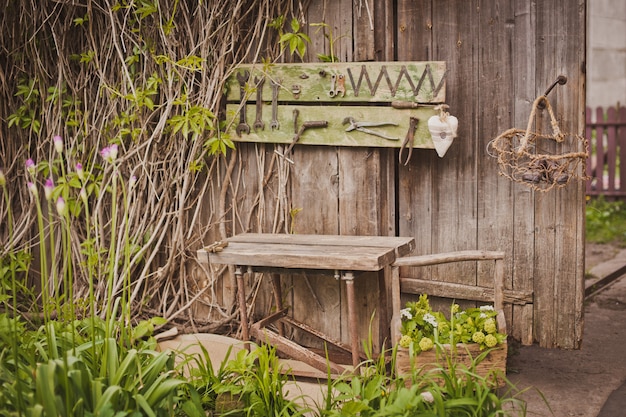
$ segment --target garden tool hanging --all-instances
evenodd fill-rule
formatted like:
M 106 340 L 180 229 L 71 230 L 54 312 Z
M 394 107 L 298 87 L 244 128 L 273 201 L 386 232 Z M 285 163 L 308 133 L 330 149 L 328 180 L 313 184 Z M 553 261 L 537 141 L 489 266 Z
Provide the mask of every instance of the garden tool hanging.
M 434 109 L 439 111 L 439 115 L 431 116 L 428 121 L 428 128 L 436 151 L 439 157 L 443 157 L 457 135 L 458 121 L 457 117 L 450 115 L 446 110 L 450 107 L 444 103 L 435 107 Z

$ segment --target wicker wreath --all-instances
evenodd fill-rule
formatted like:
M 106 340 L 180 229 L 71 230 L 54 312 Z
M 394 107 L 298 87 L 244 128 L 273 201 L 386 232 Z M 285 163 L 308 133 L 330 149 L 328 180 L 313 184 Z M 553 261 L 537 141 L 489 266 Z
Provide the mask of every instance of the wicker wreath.
M 571 180 L 581 181 L 586 180 L 586 160 L 588 156 L 588 141 L 580 135 L 562 133 L 559 127 L 546 95 L 537 98 L 534 102 L 526 130 L 513 128 L 506 131 L 491 141 L 488 146 L 488 153 L 492 156 L 497 158 L 500 174 L 515 182 L 521 183 L 539 191 L 548 191 L 555 187 L 565 187 Z M 543 101 L 549 113 L 552 129 L 552 135 L 532 132 L 532 127 L 536 112 Z M 557 153 L 556 149 L 574 149 L 577 151 L 564 153 Z

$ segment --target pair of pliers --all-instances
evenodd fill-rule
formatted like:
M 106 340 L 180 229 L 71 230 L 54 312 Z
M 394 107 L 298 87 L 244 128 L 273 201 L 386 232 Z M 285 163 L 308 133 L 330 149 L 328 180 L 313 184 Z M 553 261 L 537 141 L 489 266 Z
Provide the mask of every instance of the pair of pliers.
M 342 124 L 349 124 L 349 126 L 344 130 L 348 132 L 351 131 L 356 130 L 386 139 L 391 140 L 400 140 L 396 137 L 391 137 L 382 133 L 367 128 L 372 127 L 384 126 L 388 125 L 397 126 L 397 123 L 385 122 L 358 122 L 352 117 L 347 117 L 343 120 Z
M 418 123 L 419 119 L 415 117 L 410 117 L 410 122 L 408 131 L 406 136 L 402 143 L 399 153 L 399 162 L 405 166 L 407 165 L 412 155 L 414 138 L 415 131 Z M 403 157 L 404 151 L 408 146 L 408 153 L 406 158 L 403 163 Z

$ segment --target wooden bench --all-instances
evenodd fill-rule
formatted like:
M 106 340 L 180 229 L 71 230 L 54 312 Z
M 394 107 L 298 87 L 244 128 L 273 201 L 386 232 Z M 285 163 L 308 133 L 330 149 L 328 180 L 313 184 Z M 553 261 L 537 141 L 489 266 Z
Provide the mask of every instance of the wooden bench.
M 268 234 L 245 233 L 230 238 L 216 251 L 201 249 L 198 253 L 199 259 L 214 264 L 226 264 L 235 266 L 243 340 L 250 340 L 250 336 L 261 342 L 268 342 L 287 355 L 304 362 L 324 372 L 330 367 L 331 373 L 340 374 L 346 370 L 340 365 L 328 362 L 326 358 L 316 354 L 283 337 L 280 326 L 277 333 L 265 327 L 274 322 L 287 323 L 323 340 L 352 355 L 352 366 L 358 367 L 361 359 L 355 302 L 354 285 L 359 282 L 359 272 L 380 271 L 384 274 L 384 279 L 379 281 L 379 289 L 384 309 L 388 308 L 385 301 L 390 290 L 392 264 L 399 258 L 410 253 L 415 248 L 415 239 L 407 237 Z M 295 273 L 301 271 L 320 272 L 342 280 L 346 287 L 350 341 L 350 345 L 332 339 L 320 332 L 287 316 L 287 310 L 283 307 L 279 273 Z M 248 318 L 244 279 L 244 273 L 270 272 L 277 312 L 250 325 Z M 387 314 L 380 314 L 381 326 L 388 328 L 389 321 Z

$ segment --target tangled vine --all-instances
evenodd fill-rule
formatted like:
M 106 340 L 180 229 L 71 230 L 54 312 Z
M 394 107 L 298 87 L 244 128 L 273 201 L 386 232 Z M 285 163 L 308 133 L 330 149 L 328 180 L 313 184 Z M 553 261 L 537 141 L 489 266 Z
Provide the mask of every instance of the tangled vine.
M 281 58 L 280 24 L 307 7 L 287 0 L 186 1 L 174 0 L 113 0 L 51 1 L 42 6 L 38 0 L 9 1 L 1 17 L 0 42 L 0 118 L 0 166 L 9 186 L 10 204 L 0 202 L 0 255 L 6 262 L 11 252 L 28 253 L 32 262 L 26 269 L 25 287 L 37 285 L 38 264 L 50 275 L 73 274 L 73 304 L 86 297 L 91 281 L 100 315 L 111 297 L 119 297 L 122 288 L 128 288 L 128 301 L 136 317 L 146 314 L 162 316 L 171 321 L 190 323 L 195 330 L 214 331 L 233 320 L 233 310 L 213 302 L 214 282 L 187 279 L 189 269 L 195 266 L 195 250 L 215 237 L 225 237 L 224 218 L 233 208 L 228 196 L 235 194 L 237 151 L 219 126 L 233 122 L 219 117 L 224 81 L 239 63 Z M 72 220 L 70 228 L 72 247 L 64 253 L 69 259 L 36 264 L 42 250 L 60 254 L 63 217 L 44 214 L 44 233 L 37 235 L 36 205 L 26 185 L 29 177 L 23 163 L 30 159 L 36 163 L 35 187 L 52 177 L 56 180 L 54 192 L 69 201 Z M 111 175 L 98 152 L 113 143 L 118 147 L 115 169 L 121 184 L 132 181 L 134 194 L 111 191 Z M 93 186 L 87 189 L 91 218 L 81 207 L 81 184 L 75 172 L 76 163 L 83 167 Z M 64 284 L 53 282 L 49 288 L 35 288 L 32 299 L 22 298 L 19 313 L 27 312 L 42 301 L 37 292 L 55 291 Z M 211 311 L 204 321 L 189 312 L 195 302 L 206 303 Z M 64 152 L 60 158 L 55 152 L 54 136 L 63 137 Z M 127 248 L 127 256 L 109 253 L 110 247 Z M 58 240 L 38 250 L 37 239 Z M 114 210 L 122 196 L 130 203 Z M 103 279 L 104 271 L 114 271 L 110 280 Z

